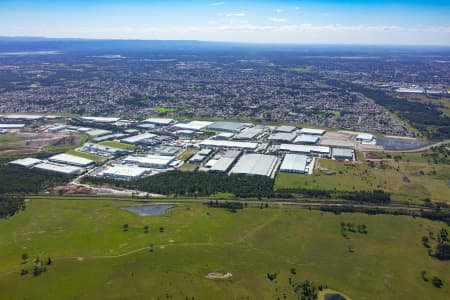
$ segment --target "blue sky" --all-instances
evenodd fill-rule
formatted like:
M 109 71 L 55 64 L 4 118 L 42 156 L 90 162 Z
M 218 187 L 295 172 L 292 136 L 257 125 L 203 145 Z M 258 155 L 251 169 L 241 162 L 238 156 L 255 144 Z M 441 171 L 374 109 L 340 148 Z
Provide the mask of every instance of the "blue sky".
M 0 36 L 28 36 L 137 39 L 178 39 L 270 43 L 300 43 L 349 44 L 381 44 L 450 45 L 450 0 L 410 1 L 389 1 L 385 0 L 371 1 L 354 0 L 278 1 L 214 1 L 104 0 L 0 0 Z

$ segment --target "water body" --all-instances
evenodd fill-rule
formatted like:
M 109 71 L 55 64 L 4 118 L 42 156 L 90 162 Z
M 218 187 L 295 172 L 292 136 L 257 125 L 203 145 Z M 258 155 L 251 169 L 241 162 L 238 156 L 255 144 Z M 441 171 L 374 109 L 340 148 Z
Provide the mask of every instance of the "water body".
M 168 209 L 170 209 L 176 207 L 175 205 L 142 205 L 138 206 L 132 206 L 124 207 L 123 209 L 136 213 L 141 216 L 157 216 L 164 215 Z
M 428 142 L 406 139 L 397 139 L 393 138 L 377 137 L 377 145 L 381 145 L 383 146 L 385 150 L 394 150 L 398 151 L 407 150 L 412 150 L 423 147 L 429 144 Z

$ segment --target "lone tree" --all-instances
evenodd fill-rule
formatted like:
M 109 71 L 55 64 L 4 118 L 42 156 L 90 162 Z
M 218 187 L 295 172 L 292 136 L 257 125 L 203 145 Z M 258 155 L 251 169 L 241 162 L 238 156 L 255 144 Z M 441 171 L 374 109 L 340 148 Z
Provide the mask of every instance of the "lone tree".
M 127 225 L 129 224 L 123 224 L 122 228 L 123 226 L 123 229 L 124 232 L 128 231 L 129 226 Z
M 23 261 L 27 261 L 29 257 L 27 253 L 23 253 L 21 256 L 21 257 Z

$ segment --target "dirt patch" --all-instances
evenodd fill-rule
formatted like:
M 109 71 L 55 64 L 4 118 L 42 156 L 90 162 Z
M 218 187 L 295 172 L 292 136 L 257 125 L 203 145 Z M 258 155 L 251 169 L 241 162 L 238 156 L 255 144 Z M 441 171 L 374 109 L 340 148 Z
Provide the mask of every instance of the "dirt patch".
M 219 280 L 230 279 L 232 278 L 232 273 L 228 272 L 224 274 L 223 273 L 213 272 L 208 274 L 205 277 L 209 279 L 215 280 Z
M 84 194 L 94 194 L 93 190 L 90 188 L 85 186 L 79 185 L 67 185 L 63 186 L 58 186 L 47 191 L 51 194 L 55 195 L 59 195 Z
M 84 260 L 84 257 L 77 257 L 77 259 L 76 257 L 77 261 L 81 262 L 82 261 Z

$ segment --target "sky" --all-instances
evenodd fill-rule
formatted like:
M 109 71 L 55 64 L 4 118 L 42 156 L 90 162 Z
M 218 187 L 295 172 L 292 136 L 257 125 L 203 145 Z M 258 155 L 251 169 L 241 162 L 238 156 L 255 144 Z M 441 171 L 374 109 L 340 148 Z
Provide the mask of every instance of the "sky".
M 187 0 L 183 1 L 135 0 L 0 0 L 0 36 L 29 36 L 66 38 L 193 40 L 262 43 L 317 44 L 361 44 L 396 45 L 443 45 L 450 46 L 450 0 L 407 1 L 369 0 L 325 0 L 301 1 L 295 0 L 261 1 L 215 1 Z

